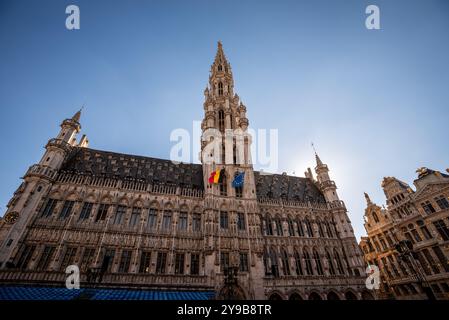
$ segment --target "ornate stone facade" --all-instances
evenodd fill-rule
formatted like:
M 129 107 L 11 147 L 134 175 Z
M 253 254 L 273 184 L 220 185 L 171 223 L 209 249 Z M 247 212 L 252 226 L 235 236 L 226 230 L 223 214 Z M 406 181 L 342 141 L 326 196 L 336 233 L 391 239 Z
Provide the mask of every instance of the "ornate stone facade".
M 236 148 L 236 141 L 223 145 L 222 162 L 203 162 L 199 164 L 176 164 L 171 161 L 89 149 L 85 135 L 77 142 L 76 136 L 81 129 L 79 112 L 62 122 L 60 134 L 46 144 L 46 151 L 40 162 L 30 167 L 24 176 L 24 181 L 9 202 L 2 231 L 4 238 L 0 250 L 0 281 L 8 283 L 64 285 L 66 266 L 73 264 L 80 266 L 82 285 L 88 285 L 88 274 L 103 267 L 105 272 L 100 285 L 105 287 L 155 289 L 198 290 L 214 290 L 217 298 L 266 299 L 358 299 L 371 297 L 365 288 L 364 262 L 343 202 L 339 199 L 336 186 L 329 176 L 329 169 L 317 155 L 316 180 L 309 168 L 305 178 L 274 174 L 264 174 L 253 170 L 249 148 L 252 138 L 246 135 L 248 124 L 245 107 L 235 93 L 231 68 L 219 43 L 205 95 L 201 159 L 209 155 L 210 129 L 223 133 L 223 142 L 229 129 L 243 132 L 243 149 Z M 223 168 L 224 179 L 218 184 L 209 184 L 210 173 Z M 243 187 L 233 188 L 234 175 L 245 172 Z M 232 288 L 225 284 L 231 270 L 237 282 Z
M 375 265 L 380 268 L 381 286 L 378 294 L 379 298 L 388 299 L 425 299 L 429 298 L 444 299 L 449 299 L 449 266 L 448 262 L 449 252 L 449 175 L 421 167 L 418 171 L 418 177 L 414 182 L 416 192 L 407 184 L 393 177 L 385 177 L 382 184 L 387 200 L 387 208 L 380 207 L 372 202 L 366 193 L 367 206 L 365 213 L 365 228 L 368 236 L 361 239 L 360 246 L 364 253 L 365 260 L 368 265 Z M 400 245 L 405 244 L 405 249 Z

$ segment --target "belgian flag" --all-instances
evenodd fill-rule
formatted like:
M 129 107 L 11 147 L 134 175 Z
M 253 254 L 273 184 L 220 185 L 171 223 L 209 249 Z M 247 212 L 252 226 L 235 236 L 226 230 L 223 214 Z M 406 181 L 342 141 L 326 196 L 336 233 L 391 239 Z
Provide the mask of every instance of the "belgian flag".
M 210 184 L 215 183 L 213 184 L 221 183 L 225 174 L 225 169 L 217 169 L 217 170 L 212 172 L 211 175 L 208 180 Z

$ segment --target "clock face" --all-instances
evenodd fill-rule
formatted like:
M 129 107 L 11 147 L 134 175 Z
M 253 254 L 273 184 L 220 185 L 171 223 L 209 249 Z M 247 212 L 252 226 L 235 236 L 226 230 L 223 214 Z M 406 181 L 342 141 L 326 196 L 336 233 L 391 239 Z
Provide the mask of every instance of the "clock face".
M 6 214 L 4 219 L 7 223 L 12 224 L 16 222 L 19 216 L 19 213 L 17 212 L 10 212 Z

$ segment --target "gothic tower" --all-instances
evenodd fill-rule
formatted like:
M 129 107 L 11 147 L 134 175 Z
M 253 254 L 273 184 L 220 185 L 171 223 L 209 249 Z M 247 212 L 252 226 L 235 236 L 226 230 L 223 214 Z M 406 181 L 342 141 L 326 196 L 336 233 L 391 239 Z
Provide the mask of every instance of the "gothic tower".
M 10 258 L 14 256 L 20 244 L 20 238 L 24 233 L 26 227 L 39 207 L 52 184 L 63 162 L 70 151 L 72 146 L 87 146 L 87 139 L 84 135 L 79 144 L 76 142 L 76 134 L 80 132 L 81 126 L 79 122 L 81 115 L 81 111 L 78 111 L 72 118 L 66 119 L 61 123 L 61 129 L 56 137 L 49 140 L 45 147 L 46 150 L 39 163 L 32 165 L 23 177 L 23 181 L 8 204 L 5 217 L 15 217 L 15 221 L 9 228 L 4 242 L 0 246 L 0 259 L 1 267 L 5 267 L 8 262 L 11 263 Z
M 247 259 L 248 269 L 244 274 L 239 275 L 239 280 L 243 287 L 243 293 L 246 298 L 254 297 L 254 287 L 259 285 L 254 276 L 263 269 L 261 254 L 262 249 L 256 246 L 256 238 L 261 237 L 259 223 L 254 176 L 250 152 L 251 137 L 247 134 L 248 120 L 246 116 L 246 108 L 234 92 L 234 82 L 230 65 L 225 56 L 221 42 L 218 42 L 218 47 L 214 62 L 211 67 L 208 85 L 204 92 L 205 98 L 204 106 L 205 114 L 202 124 L 201 159 L 203 166 L 203 174 L 205 189 L 205 241 L 208 251 L 205 256 L 208 275 L 216 279 L 217 292 L 223 284 L 227 266 L 231 268 L 247 263 L 241 261 Z M 233 180 L 240 174 L 242 185 L 236 186 Z M 213 173 L 220 178 L 214 181 Z
M 322 162 L 318 154 L 315 154 L 317 166 L 316 166 L 315 170 L 317 177 L 319 187 L 324 195 L 326 201 L 331 209 L 337 230 L 342 241 L 343 247 L 344 260 L 345 260 L 349 271 L 352 275 L 359 276 L 364 274 L 364 267 L 363 256 L 357 244 L 353 229 L 344 203 L 340 200 L 336 191 L 337 187 L 334 181 L 330 179 L 328 166 Z

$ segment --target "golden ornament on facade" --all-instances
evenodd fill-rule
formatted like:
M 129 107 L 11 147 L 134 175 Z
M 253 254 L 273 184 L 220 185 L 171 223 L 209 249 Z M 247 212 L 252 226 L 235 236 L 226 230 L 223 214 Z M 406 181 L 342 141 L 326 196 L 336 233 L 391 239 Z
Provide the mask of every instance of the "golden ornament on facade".
M 16 222 L 19 216 L 19 213 L 17 212 L 10 212 L 6 214 L 4 218 L 6 223 L 12 224 Z

